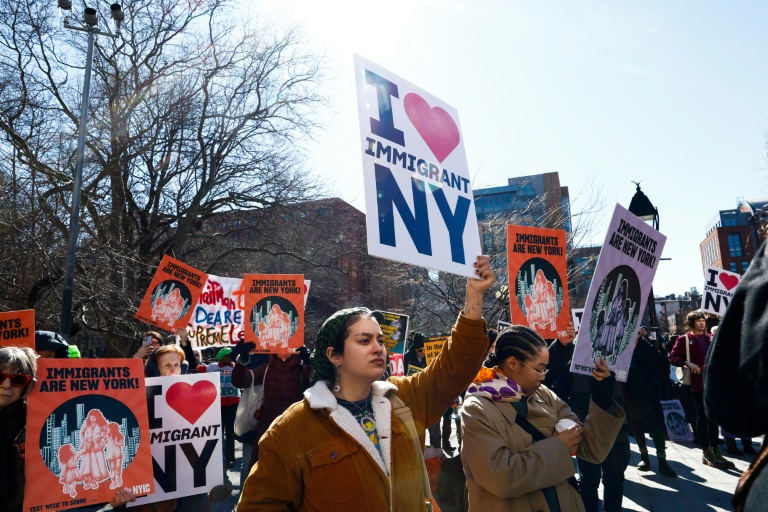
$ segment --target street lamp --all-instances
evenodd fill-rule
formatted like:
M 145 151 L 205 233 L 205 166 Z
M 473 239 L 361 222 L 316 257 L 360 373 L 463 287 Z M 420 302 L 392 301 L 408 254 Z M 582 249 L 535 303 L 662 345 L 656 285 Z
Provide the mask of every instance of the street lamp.
M 643 221 L 650 222 L 653 228 L 658 231 L 659 229 L 659 218 L 658 209 L 651 203 L 649 199 L 641 190 L 639 182 L 633 182 L 636 186 L 636 191 L 630 203 L 628 210 Z M 653 289 L 651 286 L 648 302 L 650 326 L 652 330 L 658 326 Z
M 121 4 L 112 4 L 110 8 L 116 28 L 116 32 L 98 30 L 98 14 L 95 8 L 85 8 L 82 23 L 74 25 L 70 23 L 70 15 L 72 7 L 72 0 L 58 0 L 59 11 L 64 11 L 63 26 L 69 29 L 88 33 L 86 60 L 79 125 L 75 170 L 73 182 L 73 191 L 68 238 L 67 255 L 65 267 L 60 333 L 68 342 L 70 330 L 77 242 L 79 227 L 79 213 L 87 119 L 92 62 L 93 58 L 94 36 L 98 34 L 114 38 L 120 36 L 120 26 L 124 17 Z

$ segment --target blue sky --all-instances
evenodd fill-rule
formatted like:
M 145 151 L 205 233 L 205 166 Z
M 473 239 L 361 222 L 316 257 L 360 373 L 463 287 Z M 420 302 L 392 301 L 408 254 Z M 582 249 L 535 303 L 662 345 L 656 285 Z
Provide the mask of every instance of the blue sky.
M 384 3 L 294 0 L 258 0 L 248 3 L 249 14 L 278 22 L 301 21 L 312 51 L 326 53 L 329 78 L 325 86 L 332 107 L 323 117 L 324 126 L 314 139 L 303 142 L 309 168 L 333 184 L 333 193 L 364 210 L 362 169 L 352 57 L 357 52 L 435 95 L 458 109 L 473 188 L 503 185 L 508 177 L 556 171 L 570 191 L 574 211 L 584 202 L 583 189 L 595 188 L 606 203 L 587 242 L 602 243 L 609 216 L 616 201 L 627 207 L 637 180 L 659 210 L 661 230 L 668 238 L 663 257 L 653 286 L 657 295 L 682 292 L 704 285 L 699 247 L 709 222 L 720 209 L 734 208 L 738 197 L 757 199 L 768 197 L 768 165 L 765 158 L 768 127 L 768 69 L 766 62 L 768 2 L 652 1 L 639 2 L 486 0 L 480 3 L 454 0 L 394 0 Z

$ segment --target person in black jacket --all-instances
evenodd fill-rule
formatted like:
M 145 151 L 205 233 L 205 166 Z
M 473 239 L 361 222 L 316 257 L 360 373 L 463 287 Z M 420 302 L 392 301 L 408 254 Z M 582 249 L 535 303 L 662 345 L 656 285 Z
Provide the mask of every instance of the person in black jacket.
M 646 444 L 645 433 L 648 432 L 655 445 L 660 474 L 670 477 L 677 477 L 676 473 L 669 465 L 666 459 L 665 444 L 666 431 L 661 403 L 665 379 L 668 380 L 669 365 L 667 359 L 648 336 L 648 329 L 643 325 L 638 334 L 625 388 L 626 402 L 627 424 L 640 449 L 641 461 L 636 468 L 641 471 L 650 471 L 650 460 Z
M 768 354 L 768 242 L 764 242 L 757 252 L 748 270 L 742 278 L 735 291 L 706 357 L 707 370 L 704 374 L 704 401 L 708 416 L 735 435 L 741 437 L 756 437 L 768 434 Z M 734 499 L 735 509 L 747 512 L 763 510 L 768 502 L 768 458 L 768 436 L 766 436 L 759 455 L 742 478 Z

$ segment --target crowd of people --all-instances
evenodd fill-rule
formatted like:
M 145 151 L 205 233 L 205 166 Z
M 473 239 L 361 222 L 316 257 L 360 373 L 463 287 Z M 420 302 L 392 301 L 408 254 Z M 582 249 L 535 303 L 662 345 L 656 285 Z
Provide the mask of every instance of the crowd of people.
M 413 333 L 405 359 L 406 376 L 389 376 L 383 333 L 372 311 L 362 307 L 341 310 L 328 317 L 318 332 L 311 351 L 306 347 L 282 354 L 254 355 L 255 344 L 242 341 L 218 350 L 210 361 L 189 343 L 185 329 L 175 331 L 177 343 L 167 343 L 158 331 L 145 332 L 135 358 L 143 359 L 146 377 L 165 377 L 190 373 L 218 373 L 221 385 L 223 471 L 234 469 L 236 440 L 243 444 L 238 510 L 429 510 L 558 511 L 598 511 L 598 487 L 602 481 L 604 511 L 620 511 L 624 494 L 624 474 L 630 460 L 630 437 L 635 439 L 640 455 L 639 471 L 652 471 L 646 435 L 654 442 L 658 473 L 670 479 L 678 476 L 666 457 L 667 437 L 661 405 L 678 387 L 702 452 L 702 464 L 716 468 L 733 468 L 719 449 L 720 428 L 724 426 L 728 451 L 735 449 L 735 438 L 742 439 L 743 453 L 755 454 L 751 438 L 765 433 L 768 415 L 764 385 L 768 366 L 762 348 L 768 328 L 766 312 L 767 274 L 749 273 L 715 336 L 707 332 L 707 317 L 699 311 L 687 315 L 689 331 L 673 340 L 656 339 L 645 325 L 639 330 L 626 383 L 619 383 L 603 358 L 596 361 L 591 377 L 570 372 L 576 334 L 572 324 L 560 339 L 546 340 L 529 327 L 514 325 L 499 332 L 489 330 L 482 316 L 483 297 L 496 278 L 486 256 L 475 260 L 477 279 L 468 279 L 464 305 L 441 352 L 427 365 L 423 333 Z M 26 399 L 34 384 L 38 357 L 77 357 L 62 337 L 50 331 L 36 332 L 36 351 L 14 346 L 0 348 L 0 501 L 11 512 L 21 511 L 24 494 Z M 241 389 L 263 385 L 263 403 L 256 413 L 257 428 L 237 437 L 233 428 Z M 214 492 L 167 500 L 137 510 L 209 511 Z M 428 431 L 430 445 L 452 455 L 435 493 L 431 487 L 423 452 Z M 766 474 L 753 471 L 736 493 L 742 510 L 757 510 L 755 498 L 764 495 Z M 117 488 L 109 505 L 120 509 L 137 498 L 128 490 Z M 672 387 L 669 365 L 690 373 L 690 385 Z M 754 268 L 766 267 L 765 246 Z M 454 409 L 459 402 L 460 425 L 454 425 Z M 743 405 L 736 411 L 726 402 L 734 399 Z M 450 443 L 455 428 L 459 442 L 456 448 Z

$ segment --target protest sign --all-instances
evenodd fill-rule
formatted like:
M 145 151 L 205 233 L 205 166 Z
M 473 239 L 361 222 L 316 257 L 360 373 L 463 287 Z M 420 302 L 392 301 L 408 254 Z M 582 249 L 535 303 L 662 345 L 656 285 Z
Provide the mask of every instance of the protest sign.
M 499 320 L 497 323 L 497 332 L 501 332 L 508 327 L 512 326 L 513 324 L 511 323 Z
M 24 346 L 35 349 L 35 318 L 33 309 L 24 310 L 5 312 L 0 312 L 0 346 Z
M 584 312 L 584 308 L 575 308 L 571 310 L 572 322 L 573 322 L 575 331 L 577 334 L 580 330 L 581 324 Z
M 244 340 L 256 343 L 255 353 L 285 353 L 292 349 L 301 347 L 304 343 L 304 303 L 305 291 L 303 275 L 273 274 L 248 274 L 244 276 L 246 292 L 245 301 L 245 310 L 247 317 Z
M 154 491 L 143 365 L 141 359 L 38 359 L 37 380 L 28 399 L 26 440 L 24 511 L 72 508 L 111 501 L 117 489 L 128 488 L 139 497 Z
M 383 311 L 376 311 L 375 314 L 385 338 L 385 344 L 388 354 L 403 353 L 408 329 L 409 316 L 402 314 Z
M 511 319 L 513 323 L 530 327 L 539 333 L 545 340 L 565 336 L 567 327 L 570 321 L 567 282 L 566 241 L 566 231 L 523 226 L 507 225 L 507 260 L 510 285 L 510 301 Z
M 368 251 L 372 255 L 474 278 L 474 261 L 481 253 L 479 234 L 463 139 L 459 128 L 458 113 L 453 107 L 374 63 L 355 54 L 354 62 L 357 85 L 366 206 Z
M 424 368 L 417 367 L 413 365 L 409 365 L 407 369 L 406 375 L 409 376 L 416 374 L 422 371 L 423 371 Z
M 388 355 L 388 360 L 390 376 L 401 376 L 405 375 L 404 364 L 404 355 L 401 353 L 396 353 Z
M 432 335 L 427 337 L 426 338 L 424 343 L 425 353 L 425 363 L 427 367 L 439 354 L 442 350 L 444 344 L 449 336 L 445 335 Z
M 311 283 L 311 280 L 305 279 L 304 282 L 304 306 L 306 307 L 307 300 L 310 287 Z
M 197 303 L 206 279 L 206 274 L 166 255 L 162 259 L 135 317 L 140 320 L 163 329 L 172 331 L 176 328 L 186 328 L 193 311 L 192 309 Z
M 223 484 L 223 463 L 219 375 L 212 373 L 195 374 L 150 378 L 146 379 L 146 397 L 149 414 L 150 441 L 154 470 L 155 492 L 139 499 L 128 507 L 210 492 L 214 486 Z
M 693 434 L 686 419 L 684 410 L 679 400 L 669 400 L 665 401 L 661 401 L 662 409 L 664 414 L 665 424 L 669 437 L 670 441 L 693 441 Z
M 705 273 L 705 281 L 702 300 L 702 311 L 712 313 L 722 317 L 732 298 L 736 288 L 740 281 L 741 277 L 739 274 L 731 272 L 718 268 L 707 266 Z
M 202 348 L 214 346 L 225 346 L 237 343 L 244 338 L 244 319 L 245 291 L 242 279 L 208 275 L 208 276 L 187 328 L 189 336 L 195 346 Z
M 638 320 L 644 309 L 665 242 L 667 238 L 621 206 L 617 204 L 600 254 L 585 304 L 582 326 L 577 338 L 571 365 L 571 372 L 591 375 L 595 360 L 603 357 L 620 382 L 626 381 L 639 326 Z

